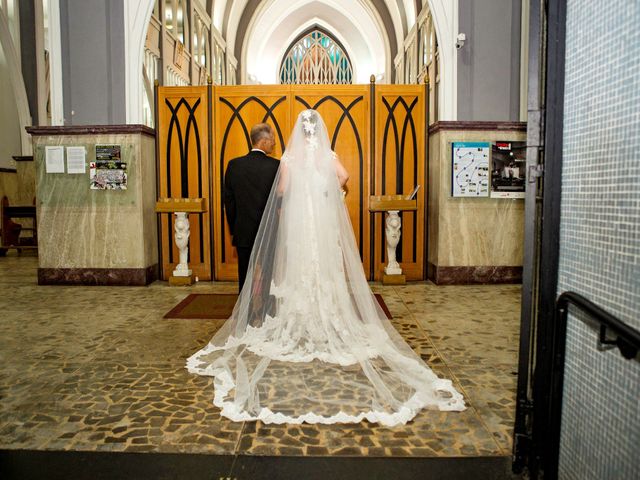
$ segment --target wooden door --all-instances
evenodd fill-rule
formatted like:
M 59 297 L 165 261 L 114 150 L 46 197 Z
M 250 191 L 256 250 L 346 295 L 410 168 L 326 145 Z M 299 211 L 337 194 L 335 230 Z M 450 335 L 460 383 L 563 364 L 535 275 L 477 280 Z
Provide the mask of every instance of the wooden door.
M 249 134 L 252 126 L 258 123 L 268 122 L 275 130 L 276 146 L 272 156 L 279 159 L 285 149 L 287 137 L 291 128 L 289 101 L 290 86 L 223 86 L 216 87 L 213 99 L 213 108 L 214 112 L 213 131 L 215 135 L 214 164 L 213 231 L 215 250 L 215 280 L 237 280 L 237 254 L 231 242 L 231 237 L 222 204 L 224 179 L 224 173 L 229 161 L 234 158 L 245 155 L 251 150 L 251 144 Z
M 397 250 L 399 261 L 409 280 L 424 279 L 426 218 L 425 213 L 426 118 L 423 85 L 320 85 L 271 85 L 267 86 L 164 87 L 158 89 L 158 197 L 204 197 L 209 199 L 210 211 L 203 216 L 191 215 L 190 263 L 200 279 L 237 280 L 237 260 L 224 214 L 222 202 L 225 169 L 231 159 L 244 155 L 250 150 L 249 131 L 258 122 L 270 122 L 276 133 L 276 147 L 273 156 L 280 159 L 297 114 L 307 108 L 317 109 L 326 123 L 333 147 L 350 174 L 346 202 L 365 272 L 370 279 L 379 279 L 386 255 L 383 215 L 369 213 L 369 195 L 408 194 L 419 184 L 418 211 L 402 213 L 402 240 Z M 165 280 L 177 261 L 169 215 L 162 215 L 160 232 L 162 245 L 161 258 Z M 209 87 L 211 102 L 207 104 Z
M 211 181 L 209 151 L 208 86 L 198 87 L 158 87 L 157 96 L 157 174 L 158 178 L 157 193 L 159 198 L 209 198 Z M 189 214 L 190 230 L 189 253 L 189 266 L 200 280 L 212 280 L 210 221 L 211 211 L 204 214 Z M 160 214 L 160 261 L 163 279 L 168 279 L 179 260 L 179 252 L 173 241 L 173 223 L 172 214 Z
M 424 85 L 381 85 L 375 87 L 375 138 L 374 181 L 375 195 L 410 194 L 416 185 L 421 185 L 417 198 L 418 211 L 400 212 L 402 220 L 401 242 L 397 245 L 397 259 L 409 281 L 424 279 L 425 218 L 425 161 L 426 115 L 424 107 Z M 381 279 L 381 271 L 386 263 L 385 230 L 383 213 L 376 213 L 374 221 L 374 279 Z

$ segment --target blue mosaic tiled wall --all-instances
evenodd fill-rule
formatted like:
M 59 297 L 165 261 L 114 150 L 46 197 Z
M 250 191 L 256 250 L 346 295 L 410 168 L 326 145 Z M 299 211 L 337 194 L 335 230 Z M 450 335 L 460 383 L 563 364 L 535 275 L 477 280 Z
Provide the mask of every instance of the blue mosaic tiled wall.
M 567 8 L 564 131 L 560 253 L 559 293 L 570 290 L 580 293 L 636 328 L 640 326 L 640 0 L 569 0 Z M 572 315 L 568 324 L 560 461 L 560 479 L 640 479 L 640 362 L 624 360 L 616 350 L 601 352 L 596 348 L 598 334 Z

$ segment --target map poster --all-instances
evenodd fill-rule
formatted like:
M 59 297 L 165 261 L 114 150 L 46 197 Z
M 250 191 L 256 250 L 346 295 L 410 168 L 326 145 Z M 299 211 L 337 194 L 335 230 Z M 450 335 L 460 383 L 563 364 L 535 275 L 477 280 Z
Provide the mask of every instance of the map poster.
M 487 142 L 454 142 L 452 145 L 452 197 L 489 197 L 489 157 L 491 144 Z
M 500 141 L 496 141 L 492 147 L 491 198 L 525 198 L 525 193 L 526 142 Z

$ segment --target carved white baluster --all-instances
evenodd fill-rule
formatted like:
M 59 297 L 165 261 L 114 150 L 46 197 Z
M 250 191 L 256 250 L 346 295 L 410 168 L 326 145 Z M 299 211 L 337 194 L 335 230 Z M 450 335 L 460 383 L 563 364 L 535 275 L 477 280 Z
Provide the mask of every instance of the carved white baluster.
M 402 270 L 396 259 L 396 248 L 399 242 L 401 233 L 401 219 L 398 214 L 399 210 L 391 210 L 387 212 L 386 225 L 386 239 L 388 260 L 388 264 L 384 270 L 386 275 L 402 275 Z
M 176 217 L 174 224 L 175 234 L 174 232 L 175 243 L 179 250 L 179 263 L 173 272 L 173 276 L 180 277 L 191 277 L 192 271 L 188 266 L 188 245 L 190 233 L 190 227 L 188 218 L 186 213 L 182 212 L 175 212 Z

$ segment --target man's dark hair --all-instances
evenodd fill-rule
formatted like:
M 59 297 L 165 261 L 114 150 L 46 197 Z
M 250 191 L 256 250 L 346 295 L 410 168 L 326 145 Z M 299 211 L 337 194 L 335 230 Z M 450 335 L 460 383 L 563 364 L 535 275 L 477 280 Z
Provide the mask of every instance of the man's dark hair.
M 269 139 L 273 133 L 272 127 L 266 123 L 260 123 L 253 126 L 250 133 L 250 138 L 252 146 L 255 146 L 260 140 L 265 139 Z

